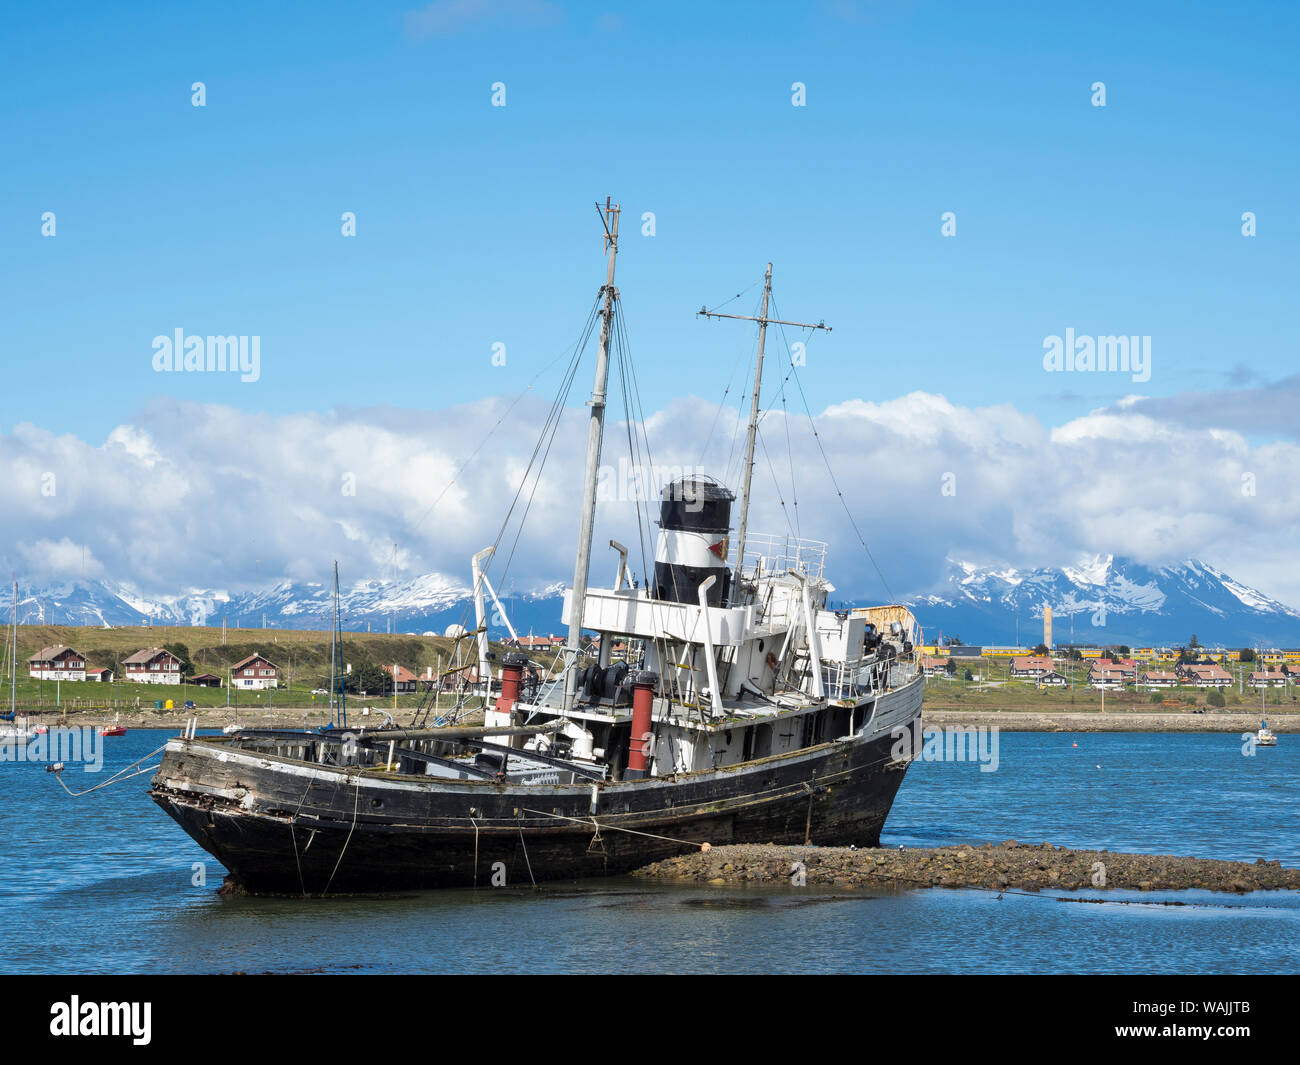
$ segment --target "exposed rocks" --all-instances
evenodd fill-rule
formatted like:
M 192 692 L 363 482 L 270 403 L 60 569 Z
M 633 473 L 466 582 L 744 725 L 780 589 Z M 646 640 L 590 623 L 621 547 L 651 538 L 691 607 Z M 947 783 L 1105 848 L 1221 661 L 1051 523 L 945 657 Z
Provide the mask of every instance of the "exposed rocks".
M 801 873 L 805 884 L 843 888 L 892 886 L 1009 889 L 1032 891 L 1100 888 L 1169 891 L 1196 889 L 1240 893 L 1257 890 L 1300 889 L 1300 871 L 1261 858 L 1251 863 L 1159 855 L 1120 854 L 1103 850 L 1070 850 L 1047 842 L 1037 845 L 1008 840 L 1002 844 L 901 850 L 834 847 L 757 845 L 728 845 L 661 861 L 637 871 L 632 875 L 660 879 L 679 879 L 716 884 L 759 883 L 788 884 Z

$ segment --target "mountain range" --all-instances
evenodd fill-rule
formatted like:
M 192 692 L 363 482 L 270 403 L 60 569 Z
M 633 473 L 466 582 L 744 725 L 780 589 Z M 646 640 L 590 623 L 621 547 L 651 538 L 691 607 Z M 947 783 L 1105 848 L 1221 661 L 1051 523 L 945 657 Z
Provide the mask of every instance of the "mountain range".
M 278 581 L 265 588 L 250 591 L 192 590 L 164 596 L 147 596 L 131 585 L 99 578 L 33 586 L 19 582 L 18 615 L 21 624 L 120 626 L 226 626 L 236 628 L 330 629 L 334 610 L 332 586 L 316 582 Z M 473 604 L 469 587 L 435 573 L 402 580 L 367 580 L 340 588 L 339 606 L 341 625 L 347 631 L 442 633 L 452 624 L 473 628 Z M 558 632 L 563 584 L 557 584 L 529 594 L 502 597 L 510 619 L 521 634 Z M 507 634 L 499 612 L 489 599 L 487 618 L 492 635 Z M 4 595 L 0 595 L 0 613 L 10 614 Z
M 958 636 L 966 643 L 1032 646 L 1042 641 L 1044 606 L 1052 606 L 1054 644 L 1185 645 L 1195 634 L 1202 645 L 1300 647 L 1300 612 L 1234 579 L 1209 564 L 1194 559 L 1153 568 L 1114 555 L 1100 555 L 1071 566 L 1024 569 L 981 567 L 951 559 L 945 583 L 935 592 L 907 599 L 930 640 Z
M 958 637 L 967 643 L 1032 646 L 1042 639 L 1043 607 L 1052 605 L 1055 643 L 1181 645 L 1195 633 L 1203 645 L 1300 647 L 1300 612 L 1198 560 L 1151 568 L 1121 557 L 1103 555 L 1072 565 L 1021 570 L 951 561 L 945 580 L 934 591 L 905 598 L 926 631 L 927 638 Z M 329 629 L 332 615 L 332 588 L 320 583 L 281 581 L 255 591 L 190 590 L 163 596 L 146 596 L 128 584 L 102 580 L 81 580 L 41 586 L 20 586 L 18 615 L 23 624 L 110 625 L 179 625 Z M 358 582 L 340 590 L 342 626 L 350 631 L 441 633 L 452 623 L 472 627 L 473 611 L 469 586 L 434 573 L 403 580 Z M 519 634 L 559 632 L 563 581 L 532 592 L 502 598 L 511 621 Z M 489 603 L 489 627 L 494 637 L 507 634 L 499 612 Z M 1 596 L 0 612 L 9 613 Z

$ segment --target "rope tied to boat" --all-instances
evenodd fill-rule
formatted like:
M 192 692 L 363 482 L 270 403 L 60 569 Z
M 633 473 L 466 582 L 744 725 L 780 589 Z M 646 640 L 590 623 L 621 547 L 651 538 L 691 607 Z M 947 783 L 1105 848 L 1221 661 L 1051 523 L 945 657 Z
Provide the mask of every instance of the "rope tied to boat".
M 161 765 L 149 766 L 132 773 L 127 772 L 166 749 L 165 744 L 125 767 L 106 780 L 92 787 L 80 792 L 73 792 L 62 779 L 62 763 L 57 763 L 47 769 L 54 774 L 61 787 L 72 797 L 80 797 L 109 786 L 155 770 Z
M 698 847 L 702 850 L 710 849 L 711 845 L 706 842 L 690 841 L 599 822 L 596 818 L 577 818 L 546 811 L 535 810 L 527 808 L 521 808 L 521 812 L 568 821 L 573 823 L 594 826 L 598 836 L 601 829 L 616 831 L 671 842 L 682 845 Z
M 322 894 L 327 894 L 334 878 L 340 866 L 356 827 L 358 818 L 361 776 L 358 772 L 354 777 L 355 783 L 354 810 L 352 823 L 340 853 Z
M 537 884 L 531 868 L 531 863 L 528 854 L 526 844 L 522 830 L 522 809 L 518 821 L 518 827 L 520 843 L 522 848 L 532 885 L 535 890 L 537 888 Z

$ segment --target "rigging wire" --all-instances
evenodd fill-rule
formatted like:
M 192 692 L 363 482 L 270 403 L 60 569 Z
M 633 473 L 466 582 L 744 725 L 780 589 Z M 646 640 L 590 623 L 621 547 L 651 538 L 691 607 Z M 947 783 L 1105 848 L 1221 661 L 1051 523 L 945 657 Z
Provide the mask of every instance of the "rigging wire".
M 787 380 L 793 376 L 811 430 L 840 503 L 860 544 L 881 582 L 890 600 L 897 601 L 884 575 L 876 561 L 839 485 L 812 415 L 802 383 L 792 359 Z M 781 328 L 783 343 L 787 340 L 783 325 Z M 776 306 L 773 298 L 772 305 L 775 313 Z
M 759 277 L 752 284 L 721 303 L 711 308 L 705 307 L 705 311 L 715 312 L 735 301 L 754 288 L 763 282 L 765 278 Z
M 644 464 L 637 467 L 646 473 L 640 483 L 649 484 L 648 478 L 653 475 L 654 467 L 645 414 L 624 317 L 620 306 L 616 319 L 616 351 L 631 458 L 634 464 L 639 463 L 644 448 Z M 648 498 L 646 512 L 642 513 L 640 495 L 634 492 L 637 504 L 637 525 L 643 572 L 643 587 L 652 588 L 653 581 L 647 544 L 650 537 L 651 509 Z M 671 701 L 675 698 L 680 702 L 682 697 L 675 671 L 664 669 L 664 695 Z M 651 640 L 662 663 L 673 661 L 666 636 Z M 662 632 L 662 604 L 651 597 L 649 610 L 658 630 Z
M 591 329 L 591 320 L 595 315 L 600 299 L 599 294 L 589 314 L 587 325 L 576 344 L 564 348 L 539 370 L 501 415 L 470 454 L 455 471 L 452 477 L 425 511 L 413 525 L 412 530 L 419 527 L 455 483 L 461 475 L 519 403 L 532 389 L 534 384 L 556 364 L 567 353 L 578 351 L 585 344 Z
M 603 286 L 592 306 L 581 334 L 571 350 L 570 360 L 537 439 L 527 465 L 520 478 L 509 507 L 492 544 L 493 552 L 480 574 L 480 579 L 486 578 L 498 556 L 498 550 L 509 529 L 512 518 L 531 476 L 532 486 L 522 512 L 509 555 L 497 581 L 503 586 L 516 550 L 523 526 L 541 480 L 541 476 L 584 353 L 599 316 L 598 311 L 604 290 Z M 461 607 L 461 627 L 463 631 L 468 628 L 469 614 L 474 608 L 474 601 L 468 601 Z M 476 449 L 475 454 L 486 442 L 486 437 Z M 440 681 L 433 691 L 437 692 L 441 685 Z M 548 367 L 558 361 L 558 356 Z
M 732 367 L 731 373 L 728 379 L 721 398 L 715 409 L 714 417 L 704 443 L 697 466 L 703 466 L 707 453 L 708 448 L 712 441 L 722 410 L 727 408 L 727 398 L 730 392 L 736 376 L 736 371 L 739 366 L 739 357 Z M 756 357 L 757 339 L 755 335 L 748 349 L 748 360 L 746 364 L 746 372 L 742 380 L 749 380 L 749 368 L 753 363 Z M 736 438 L 736 430 L 733 425 L 732 445 L 734 449 Z M 741 293 L 732 299 L 739 297 Z M 757 305 L 754 309 L 757 313 Z
M 799 539 L 790 520 L 790 515 L 787 509 L 780 482 L 778 478 L 764 439 L 761 433 L 755 433 L 758 440 L 764 456 L 767 460 L 768 466 L 783 514 L 788 528 L 792 536 Z
M 481 572 L 486 575 L 496 558 L 496 551 L 507 533 L 512 517 L 531 475 L 532 486 L 520 517 L 511 548 L 504 567 L 500 572 L 498 582 L 504 584 L 516 551 L 522 530 L 533 501 L 562 416 L 586 347 L 599 316 L 597 309 L 599 302 L 599 296 L 589 315 L 583 335 L 574 352 L 559 389 L 553 401 L 527 465 L 493 544 L 494 551 Z

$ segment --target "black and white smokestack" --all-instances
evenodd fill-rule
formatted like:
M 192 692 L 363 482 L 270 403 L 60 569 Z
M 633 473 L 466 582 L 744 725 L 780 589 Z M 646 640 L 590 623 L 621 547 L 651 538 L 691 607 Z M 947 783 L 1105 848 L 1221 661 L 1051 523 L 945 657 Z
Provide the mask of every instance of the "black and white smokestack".
M 711 575 L 718 579 L 708 592 L 708 603 L 713 606 L 726 605 L 732 573 L 727 567 L 728 536 L 733 493 L 710 479 L 691 477 L 670 482 L 661 493 L 661 528 L 656 547 L 653 595 L 656 599 L 697 604 L 699 587 Z

